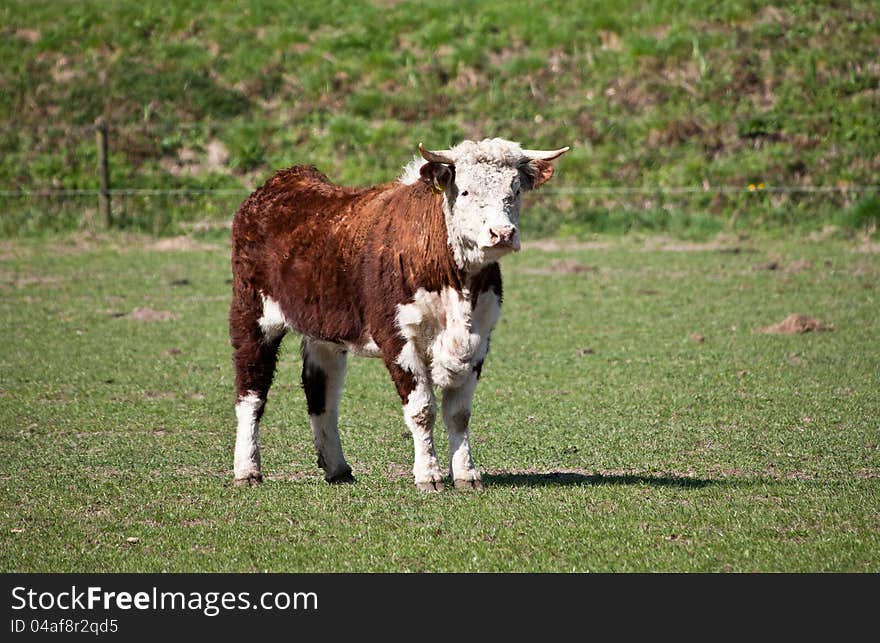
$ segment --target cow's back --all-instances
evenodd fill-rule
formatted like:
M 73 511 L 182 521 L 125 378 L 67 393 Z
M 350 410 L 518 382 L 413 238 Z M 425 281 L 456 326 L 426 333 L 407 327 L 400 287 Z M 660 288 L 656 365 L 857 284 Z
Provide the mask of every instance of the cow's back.
M 366 234 L 351 235 L 352 226 L 367 230 L 372 212 L 358 205 L 374 188 L 350 188 L 333 184 L 313 166 L 295 166 L 276 173 L 242 203 L 234 218 L 232 231 L 234 287 L 252 302 L 268 297 L 278 304 L 292 326 L 308 335 L 335 341 L 357 341 L 363 334 L 363 312 L 358 309 L 360 281 L 349 262 L 354 252 L 352 244 L 363 244 Z
M 262 242 L 275 237 L 294 233 L 302 226 L 326 226 L 326 221 L 350 206 L 351 202 L 363 193 L 362 189 L 344 187 L 333 184 L 313 166 L 295 166 L 276 173 L 242 203 L 234 218 L 232 235 L 234 244 Z
M 409 302 L 418 289 L 438 292 L 448 286 L 462 288 L 463 280 L 449 250 L 441 197 L 422 181 L 409 186 L 398 182 L 364 188 L 341 187 L 330 183 L 324 175 L 311 166 L 297 166 L 278 172 L 242 204 L 233 222 L 233 267 L 235 288 L 252 292 L 251 300 L 267 296 L 276 301 L 293 328 L 313 337 L 329 341 L 358 344 L 382 328 L 392 333 L 397 305 Z

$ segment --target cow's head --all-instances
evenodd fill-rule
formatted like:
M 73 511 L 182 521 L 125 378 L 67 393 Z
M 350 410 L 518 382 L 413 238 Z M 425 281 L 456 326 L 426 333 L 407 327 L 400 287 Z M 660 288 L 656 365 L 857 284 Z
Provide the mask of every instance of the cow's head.
M 530 150 L 523 149 L 516 143 L 496 138 L 477 142 L 465 141 L 446 151 L 429 151 L 419 144 L 419 151 L 425 162 L 419 169 L 420 178 L 431 185 L 438 194 L 443 194 L 443 204 L 450 247 L 460 268 L 469 271 L 477 270 L 506 254 L 520 249 L 519 222 L 522 193 L 540 186 L 549 180 L 555 171 L 550 162 L 568 151 L 568 147 L 550 151 Z

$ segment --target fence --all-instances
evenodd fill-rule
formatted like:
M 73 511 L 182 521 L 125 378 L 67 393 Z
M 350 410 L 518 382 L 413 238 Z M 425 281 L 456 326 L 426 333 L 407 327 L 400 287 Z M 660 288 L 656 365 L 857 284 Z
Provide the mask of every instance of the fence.
M 580 226 L 600 230 L 610 228 L 687 226 L 696 221 L 733 227 L 743 220 L 755 225 L 828 220 L 830 210 L 840 212 L 877 193 L 880 185 L 799 186 L 756 184 L 736 186 L 548 186 L 530 196 L 531 209 L 539 211 L 522 222 L 530 233 L 549 234 L 565 230 L 567 226 Z M 227 227 L 239 203 L 250 193 L 247 188 L 219 189 L 120 189 L 111 187 L 108 154 L 108 125 L 99 118 L 94 127 L 86 128 L 96 135 L 98 189 L 80 189 L 0 190 L 0 236 L 14 236 L 35 232 L 71 230 L 81 227 L 117 227 L 160 234 L 190 230 Z M 870 215 L 877 221 L 880 216 L 875 198 Z
M 553 234 L 574 226 L 601 231 L 610 229 L 687 227 L 691 225 L 722 227 L 778 225 L 828 221 L 880 191 L 877 185 L 848 186 L 839 188 L 800 186 L 767 186 L 758 184 L 740 187 L 730 186 L 700 187 L 684 186 L 662 187 L 578 186 L 546 187 L 529 195 L 529 215 L 523 219 L 523 228 L 531 234 Z M 91 228 L 115 227 L 159 235 L 227 227 L 240 203 L 249 193 L 248 189 L 99 189 L 74 190 L 53 189 L 0 191 L 0 237 Z

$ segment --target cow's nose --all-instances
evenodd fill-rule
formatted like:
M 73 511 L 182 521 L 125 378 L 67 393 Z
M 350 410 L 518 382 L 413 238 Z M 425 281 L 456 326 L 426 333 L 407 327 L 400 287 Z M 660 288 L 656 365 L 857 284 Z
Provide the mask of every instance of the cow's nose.
M 494 226 L 489 229 L 490 239 L 493 245 L 506 245 L 512 243 L 517 231 L 516 227 L 512 225 L 507 226 Z

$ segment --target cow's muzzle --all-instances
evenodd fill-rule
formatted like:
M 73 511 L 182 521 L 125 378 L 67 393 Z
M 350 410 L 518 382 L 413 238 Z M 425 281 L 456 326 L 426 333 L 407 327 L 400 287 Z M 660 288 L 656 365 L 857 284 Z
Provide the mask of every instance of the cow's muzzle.
M 504 226 L 494 226 L 489 229 L 489 237 L 492 248 L 510 248 L 515 250 L 519 248 L 519 240 L 517 234 L 517 230 L 516 226 L 510 225 Z

